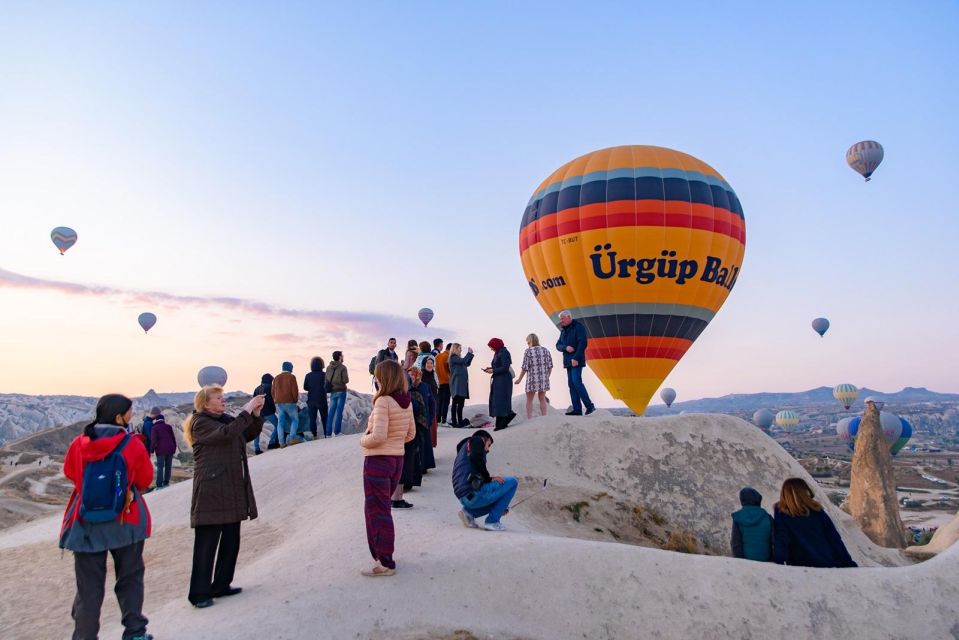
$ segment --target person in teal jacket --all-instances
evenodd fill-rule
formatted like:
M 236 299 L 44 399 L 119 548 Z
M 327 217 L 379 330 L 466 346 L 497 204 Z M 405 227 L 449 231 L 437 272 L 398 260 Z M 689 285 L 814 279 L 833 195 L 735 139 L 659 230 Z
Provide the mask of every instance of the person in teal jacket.
M 732 514 L 731 546 L 733 557 L 764 562 L 772 561 L 773 519 L 761 506 L 762 495 L 752 487 L 746 487 L 741 490 L 739 495 L 742 508 Z

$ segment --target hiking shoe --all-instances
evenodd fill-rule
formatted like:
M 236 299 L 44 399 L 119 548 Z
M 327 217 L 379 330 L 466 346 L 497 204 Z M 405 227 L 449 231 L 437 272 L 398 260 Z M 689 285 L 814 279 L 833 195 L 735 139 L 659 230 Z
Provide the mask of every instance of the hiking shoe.
M 579 416 L 583 415 L 582 412 L 573 411 L 569 411 L 564 414 L 564 415 L 569 416 Z
M 506 527 L 500 522 L 494 523 L 484 523 L 483 528 L 489 531 L 507 531 Z
M 475 521 L 475 519 L 472 515 L 468 514 L 465 510 L 461 509 L 458 513 L 459 518 L 465 527 L 474 529 L 479 528 Z
M 413 508 L 414 505 L 404 500 L 392 500 L 391 503 L 393 509 L 408 509 Z
M 585 413 L 585 415 L 589 415 L 593 413 L 596 409 L 594 405 L 593 407 L 588 408 Z
M 201 600 L 197 602 L 193 603 L 193 606 L 198 609 L 207 608 L 214 604 L 214 600 L 211 598 L 206 598 L 208 599 Z

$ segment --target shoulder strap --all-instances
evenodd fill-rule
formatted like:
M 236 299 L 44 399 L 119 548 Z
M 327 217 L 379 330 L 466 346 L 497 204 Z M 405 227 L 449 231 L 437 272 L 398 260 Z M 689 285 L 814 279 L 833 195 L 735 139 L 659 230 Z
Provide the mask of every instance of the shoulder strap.
M 122 440 L 115 449 L 110 453 L 122 453 L 123 450 L 132 437 L 133 434 L 127 433 Z

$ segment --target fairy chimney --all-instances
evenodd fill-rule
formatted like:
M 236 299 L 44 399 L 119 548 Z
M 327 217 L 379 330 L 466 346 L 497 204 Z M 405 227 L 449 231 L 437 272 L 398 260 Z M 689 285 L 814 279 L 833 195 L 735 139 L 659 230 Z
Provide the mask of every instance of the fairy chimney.
M 892 460 L 888 444 L 884 440 L 880 423 L 879 411 L 873 402 L 868 402 L 856 439 L 851 471 L 850 491 L 847 501 L 848 511 L 871 540 L 878 545 L 893 548 L 904 548 L 906 544 L 905 528 L 900 518 Z

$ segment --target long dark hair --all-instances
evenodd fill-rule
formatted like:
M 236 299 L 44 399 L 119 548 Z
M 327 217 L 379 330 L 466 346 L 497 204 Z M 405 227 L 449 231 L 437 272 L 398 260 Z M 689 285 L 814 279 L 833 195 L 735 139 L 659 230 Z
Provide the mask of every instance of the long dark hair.
M 97 438 L 95 427 L 98 424 L 116 425 L 116 419 L 118 415 L 124 415 L 133 407 L 133 401 L 125 396 L 118 394 L 108 394 L 99 398 L 96 407 L 95 414 L 95 418 L 93 422 L 85 426 L 83 433 L 92 440 Z

